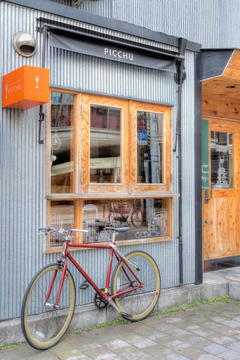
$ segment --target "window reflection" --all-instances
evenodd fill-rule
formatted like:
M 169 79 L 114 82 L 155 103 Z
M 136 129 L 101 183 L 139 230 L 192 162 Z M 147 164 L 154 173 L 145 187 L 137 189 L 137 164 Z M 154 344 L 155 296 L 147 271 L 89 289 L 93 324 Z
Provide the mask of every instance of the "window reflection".
M 112 200 L 108 201 L 104 200 L 88 201 L 84 201 L 83 212 L 83 228 L 89 230 L 89 233 L 83 235 L 83 241 L 87 243 L 92 242 L 107 242 L 111 241 L 111 237 L 108 231 L 104 230 L 105 226 L 112 226 L 116 227 L 125 225 L 129 226 L 129 230 L 124 233 L 119 233 L 116 238 L 117 241 L 122 240 L 129 240 L 151 238 L 165 237 L 169 235 L 168 213 L 168 199 L 135 199 L 133 200 Z
M 137 113 L 137 182 L 139 183 L 156 184 L 163 183 L 162 164 L 162 158 L 163 146 L 162 135 L 163 115 L 154 113 L 139 111 Z
M 52 92 L 51 95 L 51 193 L 66 193 L 73 192 L 73 170 L 74 166 L 72 141 L 73 135 L 72 128 L 73 122 L 74 100 L 74 96 L 70 94 L 64 94 L 56 92 Z
M 51 201 L 50 223 L 50 226 L 55 228 L 58 229 L 68 229 L 75 228 L 74 223 L 75 225 L 74 218 L 75 211 L 74 202 L 72 201 Z M 52 233 L 50 236 L 50 243 L 51 247 L 60 246 L 63 240 L 63 236 L 60 234 L 56 233 Z M 74 238 L 73 236 L 73 240 L 74 242 Z
M 233 188 L 233 134 L 229 133 L 219 132 L 213 132 L 212 130 L 211 135 L 211 184 L 213 188 Z
M 121 111 L 120 109 L 91 105 L 90 126 L 90 182 L 99 183 L 122 183 L 121 164 L 121 145 L 120 147 L 121 136 L 120 132 L 121 128 Z

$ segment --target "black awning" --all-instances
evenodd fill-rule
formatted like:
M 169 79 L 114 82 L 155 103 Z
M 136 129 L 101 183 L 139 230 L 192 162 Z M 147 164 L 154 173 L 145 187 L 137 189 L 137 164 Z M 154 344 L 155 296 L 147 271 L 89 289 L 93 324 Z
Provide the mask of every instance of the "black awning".
M 150 68 L 172 72 L 176 72 L 176 59 L 182 59 L 182 57 L 177 54 L 162 51 L 162 49 L 154 50 L 122 42 L 116 40 L 112 40 L 89 34 L 83 33 L 54 26 L 46 25 L 50 32 L 50 46 L 87 55 L 94 56 L 109 60 Z

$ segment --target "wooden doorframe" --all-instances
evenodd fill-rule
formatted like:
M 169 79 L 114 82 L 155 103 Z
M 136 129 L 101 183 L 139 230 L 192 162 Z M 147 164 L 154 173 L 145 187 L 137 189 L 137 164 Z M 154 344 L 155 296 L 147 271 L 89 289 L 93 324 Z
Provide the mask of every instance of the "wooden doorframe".
M 213 189 L 212 193 L 213 199 L 209 201 L 211 205 L 205 204 L 205 190 L 202 191 L 202 211 L 203 253 L 203 269 L 206 270 L 204 265 L 208 262 L 211 266 L 211 261 L 217 263 L 223 262 L 222 260 L 226 259 L 231 265 L 231 263 L 236 264 L 236 257 L 239 257 L 240 251 L 240 242 L 238 238 L 240 227 L 240 223 L 238 220 L 237 215 L 240 197 L 240 176 L 237 170 L 239 166 L 240 151 L 238 146 L 240 139 L 240 122 L 219 119 L 203 118 L 209 121 L 209 134 L 211 133 L 212 129 L 219 132 L 226 132 L 234 134 L 233 148 L 234 176 L 233 188 L 219 189 Z M 211 151 L 209 151 L 209 181 L 211 182 Z M 209 255 L 214 248 L 214 240 L 215 242 L 215 249 L 216 251 L 216 242 L 219 248 L 219 254 L 215 251 L 215 254 Z M 220 204 L 222 202 L 222 213 L 217 217 L 216 210 L 221 209 Z M 224 209 L 227 213 L 227 217 L 221 219 L 221 214 L 224 215 Z M 211 149 L 211 138 L 209 135 L 209 150 Z M 222 230 L 223 232 L 225 227 L 225 233 L 220 232 L 222 226 Z M 211 251 L 208 246 L 213 246 Z M 208 241 L 211 240 L 212 244 Z M 209 267 L 213 270 L 212 266 Z M 227 227 L 227 222 L 229 222 Z

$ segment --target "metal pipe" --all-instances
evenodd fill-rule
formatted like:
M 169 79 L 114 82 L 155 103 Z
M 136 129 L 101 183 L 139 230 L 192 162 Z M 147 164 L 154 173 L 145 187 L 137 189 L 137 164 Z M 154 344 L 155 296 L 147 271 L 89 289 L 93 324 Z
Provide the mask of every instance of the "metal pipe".
M 176 152 L 178 144 L 178 176 L 179 196 L 180 194 L 179 201 L 179 233 L 178 237 L 179 243 L 179 281 L 180 285 L 183 284 L 183 252 L 182 229 L 182 159 L 181 136 L 181 115 L 182 93 L 182 84 L 185 79 L 184 68 L 184 58 L 187 45 L 187 40 L 180 37 L 179 42 L 180 40 L 179 49 L 179 53 L 183 60 L 178 60 L 177 67 L 177 73 L 174 80 L 178 83 L 178 104 L 177 123 L 176 134 L 175 147 L 173 151 Z
M 45 66 L 46 48 L 47 29 L 47 27 L 45 26 L 43 26 L 43 38 L 42 55 L 42 68 L 46 67 Z M 39 112 L 39 132 L 38 143 L 40 144 L 44 144 L 44 140 L 41 139 L 41 135 L 42 121 L 44 121 L 45 115 L 43 112 L 43 105 L 40 105 Z

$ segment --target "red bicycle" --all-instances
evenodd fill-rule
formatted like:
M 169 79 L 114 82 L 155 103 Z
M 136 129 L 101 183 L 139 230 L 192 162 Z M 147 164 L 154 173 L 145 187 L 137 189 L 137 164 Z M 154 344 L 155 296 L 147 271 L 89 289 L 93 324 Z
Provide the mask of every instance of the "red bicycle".
M 88 232 L 85 230 L 73 229 L 65 230 L 63 229 L 59 230 L 50 227 L 40 228 L 46 236 L 52 232 L 56 232 L 63 235 L 63 247 L 61 256 L 57 263 L 53 263 L 45 266 L 37 273 L 31 281 L 24 296 L 21 313 L 21 324 L 23 333 L 28 343 L 33 347 L 40 350 L 48 349 L 57 344 L 66 332 L 74 314 L 76 295 L 76 290 L 73 277 L 68 267 L 67 259 L 69 259 L 82 275 L 85 279 L 85 285 L 89 285 L 95 292 L 94 303 L 99 310 L 103 309 L 111 304 L 121 316 L 130 321 L 138 321 L 147 317 L 154 308 L 159 298 L 161 281 L 158 266 L 152 257 L 144 251 L 133 251 L 124 256 L 119 250 L 115 243 L 115 235 L 128 230 L 128 226 L 118 227 L 107 227 L 104 229 L 112 232 L 112 240 L 110 244 L 80 244 L 72 243 L 72 232 Z M 106 249 L 110 251 L 110 260 L 108 268 L 105 290 L 101 290 L 70 254 L 68 250 L 69 247 L 80 248 L 85 248 Z M 112 266 L 114 255 L 117 263 L 111 277 Z

